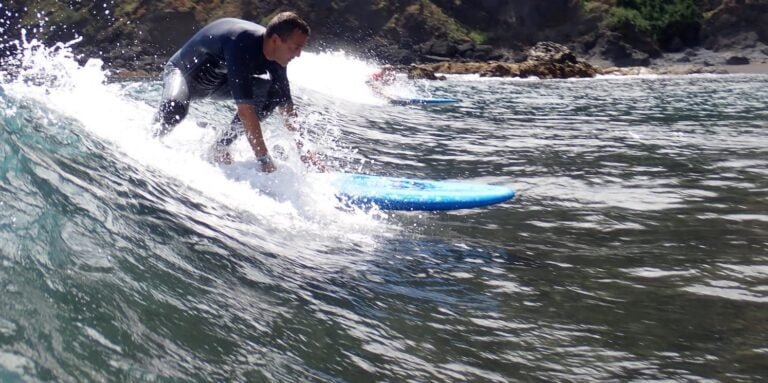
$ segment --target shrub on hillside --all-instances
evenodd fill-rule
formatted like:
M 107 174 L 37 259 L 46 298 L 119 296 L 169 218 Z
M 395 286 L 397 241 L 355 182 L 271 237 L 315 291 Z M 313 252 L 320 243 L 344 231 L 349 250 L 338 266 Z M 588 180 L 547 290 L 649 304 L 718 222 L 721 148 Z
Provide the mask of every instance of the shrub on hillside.
M 662 46 L 667 49 L 674 49 L 681 46 L 690 46 L 698 44 L 699 33 L 703 16 L 696 4 L 695 0 L 618 0 L 615 7 L 610 10 L 605 21 L 605 26 L 620 33 L 637 32 L 648 34 Z

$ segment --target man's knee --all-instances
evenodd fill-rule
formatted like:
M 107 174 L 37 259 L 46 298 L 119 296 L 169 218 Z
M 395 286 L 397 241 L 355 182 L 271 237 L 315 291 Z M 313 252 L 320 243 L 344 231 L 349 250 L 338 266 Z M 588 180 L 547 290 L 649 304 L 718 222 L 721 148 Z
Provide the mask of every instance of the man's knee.
M 154 134 L 160 136 L 167 134 L 168 132 L 185 118 L 188 112 L 188 102 L 185 102 L 173 100 L 163 100 L 160 105 L 156 117 L 156 122 L 160 123 L 161 128 Z
M 161 102 L 159 109 L 159 114 L 161 118 L 161 122 L 167 125 L 175 125 L 181 122 L 186 116 L 188 112 L 188 103 L 180 101 L 172 100 L 166 100 Z

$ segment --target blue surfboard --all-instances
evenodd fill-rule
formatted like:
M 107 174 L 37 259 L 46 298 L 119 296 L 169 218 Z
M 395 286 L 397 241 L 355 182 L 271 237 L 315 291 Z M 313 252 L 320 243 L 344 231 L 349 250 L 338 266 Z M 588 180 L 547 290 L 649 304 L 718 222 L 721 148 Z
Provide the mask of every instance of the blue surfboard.
M 370 175 L 343 173 L 333 173 L 331 183 L 337 191 L 336 196 L 344 204 L 357 207 L 368 208 L 375 206 L 383 210 L 422 211 L 431 211 L 465 209 L 481 207 L 500 203 L 512 199 L 515 195 L 514 191 L 506 187 L 493 185 L 455 181 L 433 181 Z
M 390 103 L 396 105 L 417 105 L 436 104 L 440 104 L 455 103 L 460 101 L 459 99 L 449 98 L 393 98 L 395 99 L 390 99 Z

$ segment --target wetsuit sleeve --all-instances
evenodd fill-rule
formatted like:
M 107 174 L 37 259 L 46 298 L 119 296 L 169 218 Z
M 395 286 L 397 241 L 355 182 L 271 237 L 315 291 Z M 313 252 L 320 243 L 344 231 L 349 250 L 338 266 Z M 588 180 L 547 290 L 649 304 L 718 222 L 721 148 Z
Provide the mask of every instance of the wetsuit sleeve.
M 286 68 L 276 64 L 271 71 L 271 74 L 273 78 L 273 83 L 269 90 L 268 97 L 269 103 L 278 106 L 285 106 L 293 103 Z
M 225 56 L 227 71 L 227 81 L 233 98 L 237 104 L 241 103 L 254 104 L 253 83 L 253 62 L 254 58 L 252 53 L 258 44 L 255 37 L 247 33 L 240 33 L 229 45 L 225 50 Z

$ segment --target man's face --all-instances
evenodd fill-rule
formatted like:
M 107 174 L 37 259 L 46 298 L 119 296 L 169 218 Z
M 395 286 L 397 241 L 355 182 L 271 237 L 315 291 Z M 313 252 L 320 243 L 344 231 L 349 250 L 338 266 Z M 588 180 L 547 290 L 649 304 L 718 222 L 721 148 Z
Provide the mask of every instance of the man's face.
M 271 37 L 276 39 L 275 61 L 285 67 L 293 59 L 300 56 L 302 50 L 305 46 L 309 36 L 299 31 L 293 31 L 285 40 L 281 39 L 278 35 L 274 35 Z

